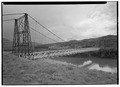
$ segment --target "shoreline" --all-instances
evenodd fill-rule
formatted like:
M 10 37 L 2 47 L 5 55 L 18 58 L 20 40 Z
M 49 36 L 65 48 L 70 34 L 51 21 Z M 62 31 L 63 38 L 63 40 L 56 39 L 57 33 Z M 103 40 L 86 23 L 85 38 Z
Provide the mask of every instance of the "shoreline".
M 99 64 L 95 63 L 94 63 L 90 60 L 83 62 L 83 64 L 76 65 L 76 64 L 65 62 L 58 60 L 53 59 L 55 58 L 49 58 L 51 59 L 47 58 L 46 61 L 51 64 L 59 64 L 63 65 L 61 64 L 69 66 L 68 65 L 74 66 L 79 68 L 83 67 L 88 69 L 90 70 L 94 70 L 106 72 L 107 73 L 108 72 L 109 74 L 109 72 L 113 74 L 113 73 L 117 73 L 117 67 L 103 66 L 101 67 Z M 87 66 L 88 67 L 86 67 L 86 66 Z

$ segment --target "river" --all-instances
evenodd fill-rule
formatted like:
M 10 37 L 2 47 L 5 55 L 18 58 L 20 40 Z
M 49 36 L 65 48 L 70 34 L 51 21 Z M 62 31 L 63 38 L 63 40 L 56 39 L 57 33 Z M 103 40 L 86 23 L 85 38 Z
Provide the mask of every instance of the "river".
M 59 58 L 54 58 L 54 60 L 58 60 L 64 62 L 71 63 L 80 67 L 86 67 L 90 69 L 101 70 L 102 71 L 114 73 L 117 73 L 117 59 L 102 58 L 87 58 L 73 57 L 57 57 Z

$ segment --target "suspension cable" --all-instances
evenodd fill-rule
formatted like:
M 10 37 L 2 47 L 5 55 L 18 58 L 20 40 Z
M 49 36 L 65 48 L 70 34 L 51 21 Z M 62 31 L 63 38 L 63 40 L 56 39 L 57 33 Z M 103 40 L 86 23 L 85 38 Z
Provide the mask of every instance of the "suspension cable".
M 14 14 L 3 14 L 3 16 L 15 15 L 19 15 L 24 14 L 26 13 L 16 13 Z
M 15 20 L 16 19 L 9 19 L 7 20 L 3 20 L 3 22 Z
M 27 15 L 31 18 L 37 23 L 49 32 L 53 34 L 53 35 L 57 37 L 63 41 L 64 41 L 64 40 L 52 32 L 47 28 L 40 23 L 32 17 L 29 15 Z
M 45 35 L 41 33 L 33 28 L 29 26 L 31 29 L 40 34 L 46 37 L 47 38 L 48 38 L 56 42 L 57 42 L 57 41 L 49 37 L 48 37 Z

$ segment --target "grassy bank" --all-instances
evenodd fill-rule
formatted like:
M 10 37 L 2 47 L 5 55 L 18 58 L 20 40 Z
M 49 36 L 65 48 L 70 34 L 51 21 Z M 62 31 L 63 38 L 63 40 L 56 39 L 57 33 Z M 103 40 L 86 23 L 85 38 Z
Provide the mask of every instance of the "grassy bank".
M 106 73 L 101 71 L 91 70 L 86 69 L 88 68 L 79 68 L 71 65 L 67 65 L 60 63 L 57 61 L 49 59 L 42 59 L 31 61 L 33 60 L 29 60 L 22 58 L 18 58 L 18 57 L 13 55 L 9 53 L 3 53 L 3 82 L 4 86 L 6 84 L 77 84 L 81 85 L 88 84 L 117 84 L 117 74 Z

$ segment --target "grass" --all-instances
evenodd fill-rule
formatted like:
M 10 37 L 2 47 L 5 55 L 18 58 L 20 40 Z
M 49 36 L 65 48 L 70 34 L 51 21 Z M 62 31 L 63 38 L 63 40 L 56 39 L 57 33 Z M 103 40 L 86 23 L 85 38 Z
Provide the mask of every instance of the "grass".
M 79 68 L 71 65 L 67 65 L 61 64 L 57 62 L 55 62 L 55 60 L 47 59 L 42 59 L 31 61 L 33 60 L 29 60 L 22 58 L 18 58 L 18 57 L 13 55 L 9 53 L 4 52 L 3 55 L 3 68 L 2 72 L 3 76 L 3 85 L 17 84 L 21 85 L 19 84 L 77 84 L 81 85 L 92 84 L 117 84 L 117 74 L 106 73 L 101 71 L 91 70 L 86 69 L 88 68 Z M 51 63 L 50 61 L 54 61 L 54 62 Z

